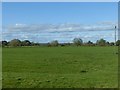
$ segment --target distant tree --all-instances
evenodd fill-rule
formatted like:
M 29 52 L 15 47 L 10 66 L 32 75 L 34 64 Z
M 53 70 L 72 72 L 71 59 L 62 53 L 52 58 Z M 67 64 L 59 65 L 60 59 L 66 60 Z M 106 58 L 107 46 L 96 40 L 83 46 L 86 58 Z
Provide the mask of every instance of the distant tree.
M 97 40 L 96 44 L 101 46 L 105 46 L 106 44 L 106 40 L 102 39 L 98 40 Z
M 116 46 L 120 46 L 120 40 L 117 40 L 116 45 Z
M 94 45 L 94 43 L 90 41 L 89 40 L 86 44 L 90 46 Z
M 40 43 L 31 42 L 31 46 L 40 46 Z
M 31 42 L 31 46 L 34 46 L 34 42 Z
M 25 40 L 21 42 L 22 44 L 22 46 L 30 46 L 31 44 L 32 43 L 28 40 Z
M 0 41 L 0 46 L 2 46 L 2 41 Z
M 50 47 L 52 45 L 49 43 L 47 43 L 47 46 Z
M 74 44 L 78 46 L 83 44 L 83 40 L 79 38 L 74 38 L 73 41 Z
M 8 42 L 6 41 L 2 41 L 2 45 L 3 47 L 8 45 Z
M 107 41 L 106 44 L 108 47 L 110 44 L 110 42 Z
M 109 44 L 110 46 L 114 46 L 114 42 L 110 42 Z
M 60 45 L 61 47 L 65 46 L 65 43 L 61 43 Z
M 55 40 L 49 43 L 51 44 L 49 45 L 54 46 L 58 46 L 59 44 L 57 40 Z
M 40 43 L 34 43 L 34 46 L 40 46 Z
M 14 39 L 10 41 L 9 45 L 14 47 L 21 46 L 21 41 L 18 39 Z

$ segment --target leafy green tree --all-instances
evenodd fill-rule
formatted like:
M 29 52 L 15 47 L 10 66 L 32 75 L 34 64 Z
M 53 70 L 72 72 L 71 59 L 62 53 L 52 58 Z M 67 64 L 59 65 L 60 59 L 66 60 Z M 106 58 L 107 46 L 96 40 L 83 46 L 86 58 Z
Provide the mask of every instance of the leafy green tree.
M 109 44 L 110 46 L 114 46 L 115 43 L 114 42 L 110 42 Z
M 107 41 L 106 44 L 108 47 L 110 44 L 110 42 Z
M 88 40 L 87 45 L 91 45 L 90 46 L 94 44 L 93 42 L 89 41 Z
M 58 46 L 59 44 L 57 40 L 55 40 L 49 43 L 51 44 L 49 45 L 54 46 Z
M 2 46 L 2 41 L 0 41 L 0 46 Z
M 96 44 L 101 46 L 105 46 L 106 44 L 106 40 L 102 39 L 98 40 L 97 40 Z
M 23 42 L 22 40 L 22 46 L 30 46 L 31 44 L 32 43 L 28 40 L 24 40 Z
M 83 44 L 83 40 L 79 38 L 74 38 L 73 41 L 74 44 L 78 46 Z
M 21 46 L 21 41 L 18 39 L 14 39 L 10 41 L 9 45 L 13 47 Z
M 120 46 L 120 40 L 117 40 L 116 45 L 116 46 Z
M 3 47 L 8 45 L 8 42 L 6 41 L 2 41 L 2 45 Z

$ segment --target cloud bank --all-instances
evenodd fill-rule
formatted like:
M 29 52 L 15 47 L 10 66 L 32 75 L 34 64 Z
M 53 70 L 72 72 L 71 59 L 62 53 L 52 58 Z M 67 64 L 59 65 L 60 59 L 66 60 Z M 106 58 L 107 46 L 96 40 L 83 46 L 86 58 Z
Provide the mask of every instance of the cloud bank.
M 114 39 L 114 35 L 115 25 L 117 25 L 117 22 L 110 22 L 106 21 L 104 22 L 100 22 L 90 25 L 78 24 L 72 23 L 68 23 L 52 24 L 32 24 L 30 25 L 17 23 L 17 24 L 7 26 L 3 26 L 2 33 L 3 40 L 11 40 L 15 38 L 17 38 L 21 40 L 25 40 L 27 39 L 36 42 L 49 42 L 53 40 L 58 40 L 60 42 L 72 42 L 72 40 L 76 37 L 82 38 L 85 42 L 86 41 L 90 40 L 94 42 L 98 39 L 103 38 L 109 41 L 113 41 Z

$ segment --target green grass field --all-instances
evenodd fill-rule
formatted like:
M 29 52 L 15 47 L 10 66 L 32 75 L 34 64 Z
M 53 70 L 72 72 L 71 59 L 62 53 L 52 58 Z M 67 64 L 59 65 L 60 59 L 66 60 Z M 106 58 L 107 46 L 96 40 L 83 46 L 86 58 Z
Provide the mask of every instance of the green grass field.
M 115 52 L 115 47 L 24 47 L 18 48 L 3 48 L 3 53 L 2 51 L 3 57 L 3 65 L 3 88 L 93 88 L 93 87 L 97 88 L 101 88 L 105 87 L 114 88 L 118 86 L 118 56 Z M 117 48 L 116 46 L 116 50 L 117 52 Z

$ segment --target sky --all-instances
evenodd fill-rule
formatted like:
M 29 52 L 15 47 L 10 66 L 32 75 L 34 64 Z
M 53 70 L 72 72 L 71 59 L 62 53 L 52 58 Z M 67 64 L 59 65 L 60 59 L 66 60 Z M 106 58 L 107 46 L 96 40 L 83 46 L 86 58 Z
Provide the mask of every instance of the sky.
M 31 41 L 44 43 L 49 42 L 53 40 L 57 40 L 60 42 L 71 42 L 75 38 L 79 38 L 83 39 L 84 43 L 90 40 L 94 42 L 99 39 L 104 38 L 106 40 L 111 42 L 114 41 L 114 28 L 118 21 L 118 3 L 116 2 L 15 2 L 5 2 L 3 3 L 2 4 L 2 26 L 3 24 L 2 31 L 2 40 L 6 40 L 9 41 L 15 38 L 17 39 L 24 40 L 29 40 Z

